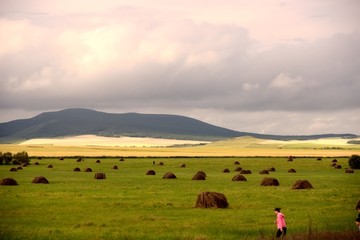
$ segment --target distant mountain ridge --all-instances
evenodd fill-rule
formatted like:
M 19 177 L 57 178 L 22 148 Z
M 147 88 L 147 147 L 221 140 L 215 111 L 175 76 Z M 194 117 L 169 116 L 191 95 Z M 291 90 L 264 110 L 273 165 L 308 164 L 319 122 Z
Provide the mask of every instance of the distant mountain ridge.
M 177 115 L 159 114 L 121 113 L 122 114 L 108 113 L 87 109 L 78 108 L 74 109 L 67 109 L 59 111 L 42 113 L 32 118 L 16 120 L 4 123 L 0 123 L 0 143 L 7 143 L 35 138 L 49 138 L 67 136 L 72 136 L 88 134 L 92 134 L 102 136 L 122 136 L 143 137 L 166 138 L 201 140 L 216 140 L 244 136 L 250 136 L 258 138 L 279 140 L 308 139 L 313 139 L 331 137 L 337 137 L 352 138 L 357 136 L 353 134 L 329 134 L 305 136 L 291 136 L 269 135 L 236 131 L 216 126 L 191 118 Z

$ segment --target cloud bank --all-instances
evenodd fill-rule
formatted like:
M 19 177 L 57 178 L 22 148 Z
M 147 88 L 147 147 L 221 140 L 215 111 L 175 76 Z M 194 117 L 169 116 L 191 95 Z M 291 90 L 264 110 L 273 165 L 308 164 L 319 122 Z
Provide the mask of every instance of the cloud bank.
M 348 6 L 341 1 L 332 1 L 313 3 L 298 1 L 281 2 L 275 1 L 261 2 L 265 6 L 259 7 L 260 2 L 230 1 L 220 3 L 200 1 L 194 4 L 186 1 L 176 2 L 172 5 L 145 4 L 140 1 L 104 1 L 100 3 L 77 1 L 75 5 L 69 3 L 34 1 L 28 6 L 22 6 L 19 1 L 4 1 L 0 17 L 0 106 L 2 122 L 44 111 L 75 107 L 82 107 L 115 112 L 144 112 L 181 114 L 194 117 L 214 124 L 242 131 L 281 134 L 360 133 L 360 102 L 358 98 L 360 87 L 360 30 L 354 21 L 360 18 L 353 9 L 360 6 L 356 1 L 347 1 Z

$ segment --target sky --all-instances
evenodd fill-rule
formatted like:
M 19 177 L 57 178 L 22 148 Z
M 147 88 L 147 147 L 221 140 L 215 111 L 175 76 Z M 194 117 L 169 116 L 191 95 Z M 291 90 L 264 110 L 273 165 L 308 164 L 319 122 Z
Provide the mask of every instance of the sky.
M 293 135 L 330 133 L 360 133 L 360 0 L 221 0 L 166 0 L 104 0 L 100 1 L 88 0 L 0 0 L 0 122 L 33 117 L 43 112 L 60 110 L 68 108 L 85 108 L 114 113 L 134 112 L 145 113 L 177 114 L 195 118 L 212 124 L 240 131 L 268 134 Z

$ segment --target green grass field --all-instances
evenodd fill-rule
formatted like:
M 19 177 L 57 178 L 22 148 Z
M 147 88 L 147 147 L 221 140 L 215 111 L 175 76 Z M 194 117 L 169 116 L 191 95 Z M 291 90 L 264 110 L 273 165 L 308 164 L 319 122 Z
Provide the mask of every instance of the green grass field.
M 346 174 L 344 169 L 347 165 L 347 158 L 337 158 L 343 169 L 335 169 L 329 166 L 333 158 L 323 158 L 322 162 L 313 158 L 297 158 L 291 163 L 284 158 L 127 158 L 121 163 L 118 158 L 102 158 L 100 163 L 95 163 L 95 158 L 85 158 L 85 162 L 77 163 L 74 158 L 61 161 L 57 159 L 32 159 L 32 163 L 38 161 L 40 165 L 31 165 L 16 172 L 9 172 L 11 166 L 0 165 L 0 178 L 11 177 L 18 181 L 19 186 L 0 186 L 0 235 L 0 239 L 227 239 L 272 239 L 276 231 L 274 208 L 281 207 L 287 219 L 289 239 L 302 239 L 297 237 L 312 233 L 331 232 L 355 232 L 354 218 L 358 215 L 354 208 L 360 197 L 360 183 L 359 170 L 352 174 Z M 224 192 L 230 205 L 229 209 L 200 209 L 194 208 L 198 193 L 205 191 Z M 260 175 L 258 171 L 275 166 L 276 170 L 268 175 L 278 179 L 281 184 L 277 187 L 264 187 L 259 185 L 264 175 Z M 236 160 L 240 162 L 242 168 L 251 170 L 253 174 L 245 175 L 247 182 L 232 182 Z M 298 179 L 308 179 L 315 188 L 311 190 L 291 190 L 292 184 Z M 192 181 L 192 176 L 199 170 L 205 171 L 208 177 L 206 181 Z M 45 176 L 51 184 L 36 184 L 30 183 L 35 176 Z M 105 172 L 107 177 L 104 181 L 94 179 L 95 172 Z M 178 179 L 161 179 L 167 171 L 173 172 Z M 149 168 L 157 171 L 155 176 L 144 175 Z M 85 167 L 93 168 L 93 173 L 83 172 Z M 287 173 L 289 168 L 295 168 L 298 173 Z M 223 168 L 229 168 L 232 173 L 222 173 Z M 73 172 L 74 167 L 80 167 L 82 172 Z M 186 168 L 179 167 L 181 163 L 186 163 Z M 118 170 L 111 169 L 113 165 L 118 165 Z M 47 164 L 52 164 L 54 168 L 47 168 Z M 157 165 L 160 161 L 164 162 L 163 166 Z

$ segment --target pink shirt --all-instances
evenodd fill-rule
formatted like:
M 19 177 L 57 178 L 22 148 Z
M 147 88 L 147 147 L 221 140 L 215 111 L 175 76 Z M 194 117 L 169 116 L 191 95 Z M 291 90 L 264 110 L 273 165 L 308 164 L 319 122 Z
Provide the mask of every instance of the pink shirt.
M 277 215 L 276 224 L 277 222 L 277 227 L 278 229 L 282 229 L 282 228 L 286 227 L 285 219 L 285 215 L 281 213 L 278 213 Z

